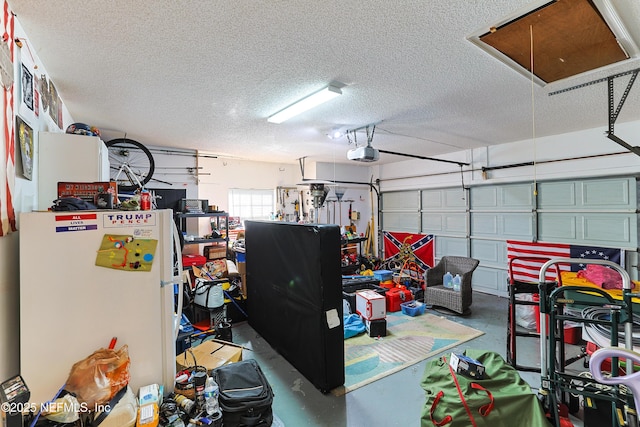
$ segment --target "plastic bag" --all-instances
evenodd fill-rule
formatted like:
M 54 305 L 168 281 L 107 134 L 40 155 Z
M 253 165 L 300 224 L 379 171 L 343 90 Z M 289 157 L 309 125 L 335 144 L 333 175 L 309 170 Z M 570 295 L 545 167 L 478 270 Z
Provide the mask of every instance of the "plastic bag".
M 55 400 L 51 406 L 49 406 L 50 412 L 43 412 L 42 415 L 49 420 L 61 423 L 69 423 L 77 421 L 79 418 L 79 414 L 81 407 L 76 397 L 70 394 L 67 394 Z
M 361 333 L 365 331 L 366 327 L 361 318 L 358 314 L 350 314 L 344 316 L 344 338 L 346 339 L 352 337 Z
M 616 271 L 606 266 L 594 264 L 588 264 L 585 269 L 578 271 L 577 277 L 586 279 L 604 289 L 622 289 L 622 276 Z
M 516 324 L 526 329 L 535 330 L 537 326 L 537 322 L 535 308 L 533 305 L 516 305 Z M 516 294 L 515 298 L 520 301 L 533 301 L 533 294 L 528 294 Z
M 69 392 L 75 394 L 81 403 L 86 403 L 87 407 L 92 408 L 99 404 L 107 404 L 115 394 L 128 384 L 130 377 L 129 369 L 130 361 L 127 345 L 123 345 L 119 350 L 101 348 L 86 358 L 74 364 L 71 369 L 65 388 Z

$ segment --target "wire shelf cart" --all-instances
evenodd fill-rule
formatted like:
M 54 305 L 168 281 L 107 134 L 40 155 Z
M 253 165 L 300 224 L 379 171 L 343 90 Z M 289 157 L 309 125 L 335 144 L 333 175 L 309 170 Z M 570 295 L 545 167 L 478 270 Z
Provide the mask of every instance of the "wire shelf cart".
M 540 336 L 541 380 L 540 397 L 555 426 L 560 426 L 559 406 L 563 404 L 574 406 L 578 397 L 582 396 L 585 402 L 596 400 L 610 406 L 610 425 L 618 427 L 627 426 L 637 427 L 637 419 L 633 397 L 628 388 L 619 384 L 606 386 L 582 375 L 576 375 L 567 371 L 568 362 L 565 358 L 564 325 L 568 321 L 582 324 L 586 327 L 597 326 L 611 331 L 608 345 L 617 348 L 623 340 L 625 349 L 633 351 L 633 312 L 632 297 L 637 296 L 633 294 L 630 277 L 624 269 L 611 261 L 591 259 L 558 258 L 549 260 L 541 267 L 539 276 L 540 318 Z M 599 264 L 612 268 L 622 276 L 623 300 L 615 299 L 604 290 L 592 287 L 574 286 L 557 286 L 557 282 L 549 282 L 545 280 L 547 268 L 560 264 Z M 621 375 L 625 366 L 633 367 L 632 359 L 625 359 L 627 363 L 614 356 L 611 360 L 611 376 L 615 378 Z M 606 311 L 606 315 L 595 317 L 584 316 L 585 309 L 595 307 Z M 568 307 L 574 310 L 564 310 Z

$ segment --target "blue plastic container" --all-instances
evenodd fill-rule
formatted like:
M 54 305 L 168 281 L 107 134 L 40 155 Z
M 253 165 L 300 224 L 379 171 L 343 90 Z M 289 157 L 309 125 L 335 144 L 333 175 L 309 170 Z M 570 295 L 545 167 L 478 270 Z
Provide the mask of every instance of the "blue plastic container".
M 408 315 L 413 317 L 419 315 L 424 314 L 425 310 L 425 304 L 418 301 L 409 301 L 400 304 L 401 308 L 403 314 Z
M 385 281 L 392 280 L 393 278 L 393 272 L 388 270 L 374 270 L 373 273 L 375 278 L 380 281 Z

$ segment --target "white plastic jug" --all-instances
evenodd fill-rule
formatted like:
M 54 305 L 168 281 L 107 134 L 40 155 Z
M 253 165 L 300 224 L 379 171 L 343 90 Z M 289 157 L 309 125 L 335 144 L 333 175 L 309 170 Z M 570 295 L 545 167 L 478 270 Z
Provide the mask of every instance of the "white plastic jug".
M 446 288 L 452 288 L 453 286 L 453 277 L 451 273 L 449 272 L 447 272 L 443 277 L 443 286 Z
M 454 291 L 460 291 L 461 285 L 461 278 L 459 274 L 456 274 L 453 278 L 452 282 L 452 286 Z

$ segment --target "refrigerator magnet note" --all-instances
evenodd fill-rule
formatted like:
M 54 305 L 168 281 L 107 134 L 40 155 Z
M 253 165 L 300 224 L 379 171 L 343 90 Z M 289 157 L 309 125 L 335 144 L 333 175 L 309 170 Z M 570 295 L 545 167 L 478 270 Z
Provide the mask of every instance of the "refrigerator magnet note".
M 95 265 L 108 268 L 129 271 L 151 271 L 152 266 L 158 241 L 155 239 L 143 239 L 135 238 L 130 235 L 112 235 L 108 234 L 104 235 L 99 249 L 97 253 Z

